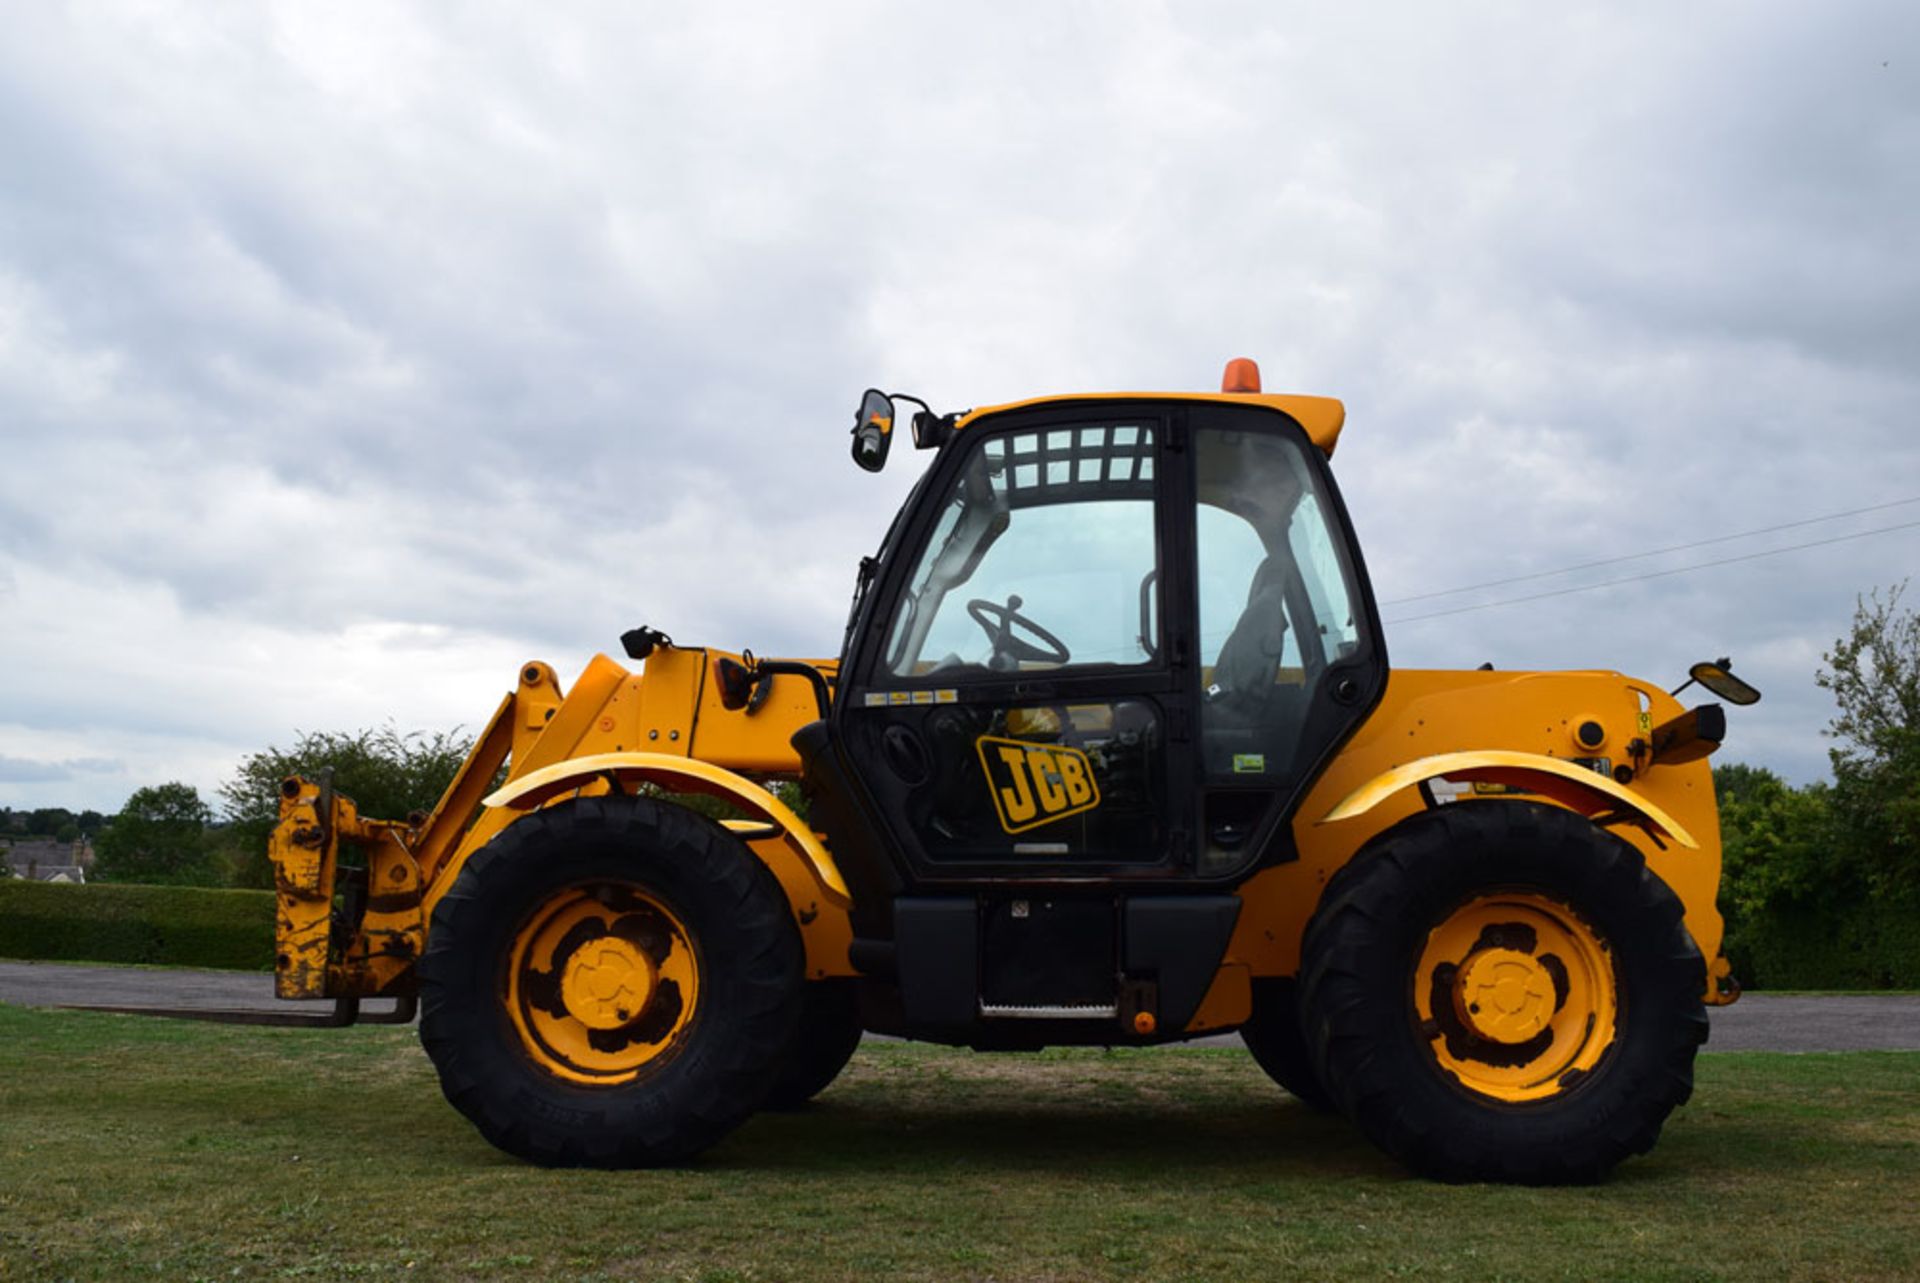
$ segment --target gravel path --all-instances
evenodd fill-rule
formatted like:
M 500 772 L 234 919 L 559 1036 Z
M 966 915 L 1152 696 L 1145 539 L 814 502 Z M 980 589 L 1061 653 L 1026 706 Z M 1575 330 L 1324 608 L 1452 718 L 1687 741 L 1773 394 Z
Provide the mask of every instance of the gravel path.
M 1920 995 L 1860 994 L 1809 996 L 1750 993 L 1732 1007 L 1710 1009 L 1713 1030 L 1706 1051 L 1768 1050 L 1773 1051 L 1920 1050 Z M 272 995 L 272 977 L 266 974 L 184 969 L 158 969 L 0 961 L 0 1002 L 32 1006 L 85 1005 L 225 1008 L 318 1014 L 328 1009 L 328 1003 L 280 1003 Z M 1209 1044 L 1239 1045 L 1236 1035 L 1202 1041 Z

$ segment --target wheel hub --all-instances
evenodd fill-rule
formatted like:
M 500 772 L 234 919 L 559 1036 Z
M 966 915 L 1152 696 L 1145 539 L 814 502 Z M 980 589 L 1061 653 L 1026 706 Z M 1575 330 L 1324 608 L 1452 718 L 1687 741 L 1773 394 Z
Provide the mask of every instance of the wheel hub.
M 1475 953 L 1459 970 L 1455 988 L 1455 1003 L 1462 1021 L 1481 1037 L 1506 1045 L 1522 1044 L 1534 1038 L 1550 1024 L 1556 1005 L 1554 980 L 1539 960 L 1530 954 L 1507 948 L 1489 948 Z
M 641 885 L 606 880 L 561 888 L 531 910 L 515 934 L 508 963 L 504 998 L 523 1050 L 534 1064 L 557 1077 L 596 1086 L 629 1081 L 675 1055 L 701 1004 L 701 970 L 691 934 L 666 902 Z
M 588 942 L 576 950 L 565 966 L 561 986 L 561 999 L 568 1013 L 590 1029 L 609 1030 L 624 1026 L 643 1014 L 656 989 L 657 975 L 653 962 L 628 940 L 609 936 Z
M 1616 1040 L 1620 1009 L 1614 961 L 1607 940 L 1567 904 L 1531 890 L 1513 889 L 1473 896 L 1452 909 L 1431 929 L 1415 967 L 1412 1015 L 1440 1070 L 1466 1091 L 1509 1103 L 1543 1100 L 1574 1090 L 1600 1064 Z

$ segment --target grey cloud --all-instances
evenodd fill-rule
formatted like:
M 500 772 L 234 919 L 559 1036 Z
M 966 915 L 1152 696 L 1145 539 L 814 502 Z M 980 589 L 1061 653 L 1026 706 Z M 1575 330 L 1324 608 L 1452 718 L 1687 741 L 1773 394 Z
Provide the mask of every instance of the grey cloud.
M 17 784 L 34 784 L 73 780 L 82 776 L 116 776 L 124 773 L 125 763 L 114 759 L 86 758 L 51 761 L 18 758 L 0 755 L 0 783 Z
M 1336 464 L 1383 597 L 1528 572 L 1895 497 L 1920 471 L 1915 419 L 1914 82 L 1871 55 L 1911 45 L 1916 21 L 1899 5 L 1805 15 L 1726 4 L 1673 15 L 1464 9 L 1290 16 L 1249 6 L 1204 22 L 1143 5 L 1102 14 L 975 10 L 910 15 L 831 6 L 747 23 L 703 12 L 531 23 L 504 5 L 445 22 L 436 9 L 22 12 L 0 68 L 1 164 L 16 180 L 0 199 L 0 586 L 0 661 L 37 679 L 0 678 L 0 728 L 82 726 L 95 738 L 189 736 L 205 761 L 303 726 L 482 717 L 515 662 L 537 653 L 568 669 L 642 619 L 689 640 L 812 654 L 836 650 L 854 561 L 876 543 L 920 459 L 869 479 L 843 461 L 852 399 L 869 381 L 920 393 L 946 408 L 1082 387 L 1205 387 L 1228 355 L 1259 356 L 1270 385 L 1346 397 L 1351 423 Z M 1894 537 L 1396 628 L 1396 663 L 1617 665 L 1656 678 L 1727 650 L 1770 691 L 1733 743 L 1805 778 L 1823 769 L 1825 712 L 1809 666 L 1846 624 L 1854 592 L 1897 578 L 1920 542 Z

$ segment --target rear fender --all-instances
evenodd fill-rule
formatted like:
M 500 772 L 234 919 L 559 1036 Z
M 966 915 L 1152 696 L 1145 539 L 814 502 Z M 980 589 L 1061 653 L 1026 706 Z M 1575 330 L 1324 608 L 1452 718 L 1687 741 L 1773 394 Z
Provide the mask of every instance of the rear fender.
M 1345 798 L 1316 823 L 1333 824 L 1362 815 L 1398 792 L 1439 779 L 1498 785 L 1543 797 L 1589 817 L 1598 817 L 1607 812 L 1624 813 L 1684 848 L 1698 849 L 1699 842 L 1662 808 L 1610 778 L 1563 759 L 1509 750 L 1477 750 L 1431 755 L 1378 774 Z
M 526 813 L 582 788 L 628 788 L 643 781 L 671 793 L 693 793 L 721 798 L 746 813 L 746 818 L 721 822 L 745 843 L 779 880 L 786 894 L 806 946 L 808 973 L 811 979 L 854 974 L 848 961 L 850 892 L 829 851 L 802 819 L 768 790 L 734 772 L 694 758 L 646 752 L 615 752 L 575 758 L 534 771 L 485 797 L 484 806 Z

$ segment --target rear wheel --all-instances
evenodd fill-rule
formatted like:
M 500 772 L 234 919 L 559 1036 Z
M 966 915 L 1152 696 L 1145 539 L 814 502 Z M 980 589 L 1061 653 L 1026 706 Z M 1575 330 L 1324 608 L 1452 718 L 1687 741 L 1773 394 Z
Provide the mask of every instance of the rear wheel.
M 772 1109 L 797 1109 L 826 1089 L 846 1066 L 860 1042 L 864 1032 L 859 1006 L 857 982 L 843 978 L 807 982 L 801 1020 L 765 1106 Z
M 1416 816 L 1384 834 L 1333 882 L 1305 940 L 1302 997 L 1317 1068 L 1338 1104 L 1376 1144 L 1418 1171 L 1441 1179 L 1557 1183 L 1597 1180 L 1623 1159 L 1651 1148 L 1668 1114 L 1690 1095 L 1694 1054 L 1706 1035 L 1704 963 L 1682 924 L 1682 905 L 1631 846 L 1571 812 L 1531 802 L 1458 803 Z
M 518 820 L 470 859 L 436 910 L 421 967 L 421 1036 L 448 1098 L 494 1145 L 533 1162 L 571 1166 L 645 1166 L 682 1160 L 720 1139 L 766 1099 L 799 1010 L 802 958 L 799 937 L 777 882 L 744 845 L 717 826 L 680 808 L 648 799 L 609 797 L 564 802 Z

